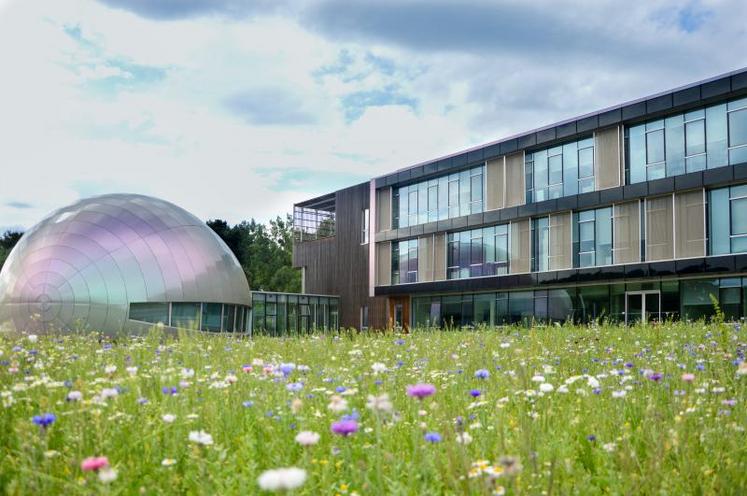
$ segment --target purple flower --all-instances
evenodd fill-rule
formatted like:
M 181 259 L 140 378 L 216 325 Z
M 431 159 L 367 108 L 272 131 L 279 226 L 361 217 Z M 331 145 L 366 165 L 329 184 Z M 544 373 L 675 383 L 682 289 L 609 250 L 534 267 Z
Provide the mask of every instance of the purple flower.
M 332 423 L 331 427 L 331 431 L 336 434 L 346 437 L 358 431 L 358 425 L 357 421 L 350 419 Z
M 439 433 L 435 432 L 429 432 L 424 435 L 425 442 L 426 441 L 432 443 L 438 443 L 442 441 L 442 437 Z
M 45 413 L 43 414 L 34 416 L 32 419 L 33 423 L 45 429 L 50 425 L 56 420 L 56 416 L 51 413 Z
M 252 402 L 254 401 L 247 400 L 242 403 L 243 407 L 248 408 L 252 407 L 254 403 Z
M 596 436 L 593 434 L 591 434 L 586 437 L 586 438 L 589 442 L 593 442 L 596 441 Z
M 487 379 L 490 375 L 489 371 L 486 369 L 479 369 L 474 374 L 476 378 L 481 379 Z
M 294 382 L 286 385 L 286 389 L 291 392 L 297 392 L 302 390 L 304 385 L 300 382 Z
M 296 369 L 296 365 L 293 363 L 283 363 L 279 365 L 279 369 L 284 376 L 288 376 L 291 373 Z
M 407 395 L 416 398 L 421 399 L 428 397 L 432 395 L 436 392 L 436 387 L 431 384 L 420 383 L 420 384 L 411 385 L 407 386 Z
M 172 387 L 164 386 L 162 389 L 163 394 L 171 395 L 175 395 L 179 392 L 178 391 L 177 387 L 173 386 Z
M 336 392 L 339 393 L 345 392 L 347 388 L 343 386 L 337 386 L 335 389 Z
M 143 397 L 141 397 L 137 399 L 137 403 L 141 405 L 144 405 L 148 403 L 148 399 Z
M 405 344 L 405 340 L 400 338 L 400 339 L 395 340 L 395 344 L 400 346 Z
M 470 395 L 475 398 L 480 396 L 481 395 L 481 391 L 477 389 L 474 389 L 470 391 Z
M 663 375 L 662 374 L 657 372 L 654 372 L 648 375 L 648 379 L 657 382 L 662 379 Z

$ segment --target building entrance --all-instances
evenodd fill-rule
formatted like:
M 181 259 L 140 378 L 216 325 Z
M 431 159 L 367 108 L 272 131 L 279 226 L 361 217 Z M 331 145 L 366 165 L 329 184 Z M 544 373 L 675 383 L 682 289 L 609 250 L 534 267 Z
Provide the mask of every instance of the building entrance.
M 632 325 L 639 322 L 647 323 L 652 322 L 657 322 L 661 320 L 661 293 L 657 290 L 649 291 L 632 291 L 626 293 L 626 298 L 625 321 L 626 325 Z

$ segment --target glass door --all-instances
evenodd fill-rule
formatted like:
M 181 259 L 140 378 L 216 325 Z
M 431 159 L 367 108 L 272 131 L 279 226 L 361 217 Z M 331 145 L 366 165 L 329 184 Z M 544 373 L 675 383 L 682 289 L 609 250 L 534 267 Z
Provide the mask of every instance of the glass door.
M 397 329 L 402 329 L 403 325 L 403 303 L 395 303 L 394 308 L 394 327 Z
M 657 289 L 652 291 L 634 291 L 626 293 L 626 298 L 625 321 L 626 325 L 632 325 L 641 322 L 646 323 L 653 322 L 657 322 L 661 320 L 661 314 L 660 310 L 661 302 L 661 294 Z

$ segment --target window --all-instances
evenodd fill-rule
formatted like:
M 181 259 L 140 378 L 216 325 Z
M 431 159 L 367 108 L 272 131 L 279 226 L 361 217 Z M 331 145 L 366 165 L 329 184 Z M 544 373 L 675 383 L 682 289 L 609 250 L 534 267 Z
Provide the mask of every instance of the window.
M 392 219 L 394 228 L 406 227 L 476 213 L 482 213 L 484 206 L 484 166 L 480 165 L 457 173 L 397 188 L 393 192 L 393 200 Z
M 165 326 L 169 324 L 169 303 L 131 303 L 129 309 L 129 319 L 139 321 L 151 323 L 163 323 Z
M 715 255 L 747 252 L 747 185 L 741 185 L 709 191 L 709 254 Z
M 508 273 L 509 252 L 508 225 L 501 225 L 478 229 L 449 233 L 447 239 L 447 279 L 456 279 L 485 276 L 502 275 Z
M 362 217 L 361 224 L 362 228 L 361 233 L 361 244 L 365 244 L 369 243 L 370 221 L 370 210 L 367 208 L 362 211 Z
M 598 209 L 579 212 L 574 215 L 574 227 L 575 267 L 588 267 L 612 264 L 612 207 Z
M 549 217 L 543 217 L 532 220 L 532 237 L 533 241 L 532 260 L 532 271 L 549 271 L 549 266 L 550 252 Z
M 418 239 L 412 239 L 406 241 L 392 242 L 392 284 L 400 284 L 417 282 L 418 263 Z
M 220 331 L 221 327 L 222 305 L 219 303 L 202 303 L 202 325 L 201 329 L 207 331 Z
M 595 187 L 594 174 L 594 148 L 593 137 L 582 140 L 525 154 L 525 166 L 527 197 L 527 203 L 542 201 L 580 193 L 594 191 Z
M 200 318 L 201 308 L 201 303 L 172 303 L 171 316 L 171 326 L 190 329 L 199 329 L 201 320 Z
M 724 104 L 715 105 L 626 128 L 627 151 L 626 156 L 626 179 L 629 184 L 734 164 L 747 162 L 747 97 Z
M 367 330 L 369 327 L 369 310 L 367 305 L 365 305 L 360 307 L 360 329 L 363 330 Z

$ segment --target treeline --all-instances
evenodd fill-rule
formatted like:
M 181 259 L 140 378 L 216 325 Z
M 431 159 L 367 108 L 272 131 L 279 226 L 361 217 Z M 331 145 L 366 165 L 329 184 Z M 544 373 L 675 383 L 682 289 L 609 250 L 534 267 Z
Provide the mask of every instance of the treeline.
M 258 223 L 254 219 L 231 226 L 224 220 L 209 220 L 206 224 L 217 233 L 234 253 L 245 272 L 252 290 L 259 290 L 285 292 L 301 292 L 301 272 L 292 268 L 292 217 L 288 215 L 285 219 L 278 217 L 267 224 Z M 0 238 L 0 267 L 1 269 L 7 257 L 23 233 L 16 231 L 6 231 Z

